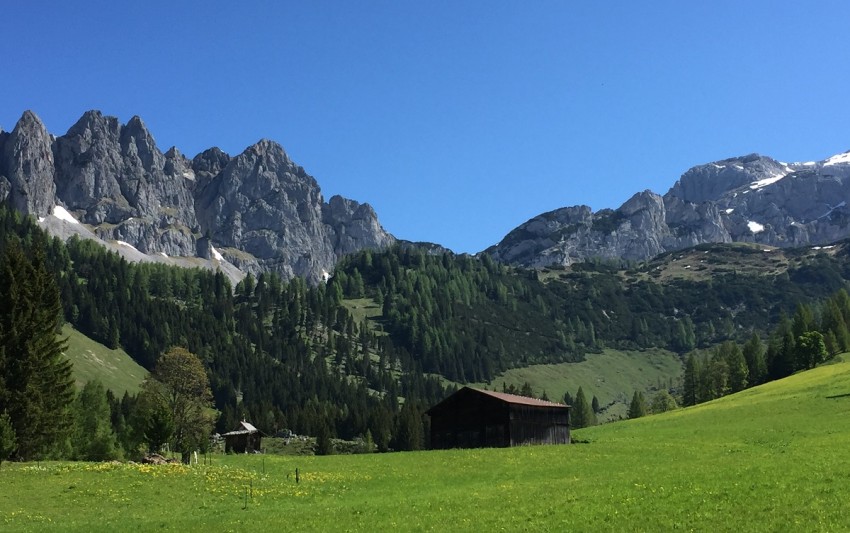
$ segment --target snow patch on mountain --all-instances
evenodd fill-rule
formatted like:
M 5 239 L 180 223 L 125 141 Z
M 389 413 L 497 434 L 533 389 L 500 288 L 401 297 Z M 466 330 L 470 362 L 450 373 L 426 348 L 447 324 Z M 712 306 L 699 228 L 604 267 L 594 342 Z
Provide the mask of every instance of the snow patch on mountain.
M 748 221 L 747 225 L 748 225 L 749 230 L 753 233 L 758 233 L 764 231 L 764 226 L 761 224 L 757 222 L 753 221 Z
M 224 259 L 221 253 L 216 250 L 212 245 L 211 248 L 211 252 L 213 256 L 216 260 L 221 261 Z
M 823 166 L 828 166 L 840 164 L 850 164 L 850 151 L 844 153 L 835 155 L 829 158 L 824 161 Z
M 64 208 L 62 206 L 56 205 L 53 210 L 53 215 L 62 220 L 69 222 L 73 224 L 79 224 L 79 221 L 77 220 Z

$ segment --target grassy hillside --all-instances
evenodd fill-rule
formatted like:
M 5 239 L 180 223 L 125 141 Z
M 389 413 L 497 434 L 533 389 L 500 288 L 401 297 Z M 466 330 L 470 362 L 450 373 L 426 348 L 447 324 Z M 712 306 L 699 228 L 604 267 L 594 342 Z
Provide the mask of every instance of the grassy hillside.
M 703 405 L 661 415 L 575 431 L 575 437 L 587 444 L 484 450 L 460 450 L 328 457 L 216 456 L 212 466 L 160 466 L 77 463 L 11 464 L 0 470 L 0 521 L 6 530 L 55 530 L 90 531 L 94 523 L 100 529 L 229 530 L 250 529 L 316 531 L 338 530 L 363 531 L 388 530 L 440 531 L 521 530 L 546 531 L 665 531 L 674 529 L 708 531 L 838 531 L 850 528 L 846 504 L 850 490 L 850 363 L 836 363 Z
M 73 362 L 73 375 L 78 388 L 97 377 L 107 389 L 111 389 L 119 397 L 126 391 L 135 394 L 138 390 L 141 383 L 147 374 L 146 370 L 131 359 L 125 351 L 120 349 L 113 350 L 87 337 L 66 324 L 62 331 L 62 335 L 68 338 L 68 348 L 64 354 Z
M 493 379 L 490 384 L 474 384 L 478 386 L 501 389 L 503 383 L 520 387 L 526 382 L 531 385 L 535 395 L 539 396 L 545 391 L 549 399 L 560 401 L 568 390 L 573 397 L 581 385 L 588 401 L 595 395 L 605 410 L 599 417 L 601 421 L 617 419 L 626 415 L 633 392 L 638 389 L 651 396 L 653 390 L 669 387 L 671 379 L 674 385 L 680 381 L 683 369 L 681 359 L 675 354 L 664 350 L 624 351 L 607 349 L 599 354 L 587 354 L 585 362 L 537 365 L 509 370 Z

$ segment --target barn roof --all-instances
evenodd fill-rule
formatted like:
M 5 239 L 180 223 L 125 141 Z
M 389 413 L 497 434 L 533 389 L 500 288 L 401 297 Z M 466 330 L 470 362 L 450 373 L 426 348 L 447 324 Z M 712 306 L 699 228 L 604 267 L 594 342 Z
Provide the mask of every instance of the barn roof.
M 508 403 L 534 406 L 557 407 L 567 407 L 566 405 L 559 403 L 543 400 L 517 395 L 473 388 L 471 389 L 483 394 L 499 399 Z
M 427 411 L 427 415 L 445 408 L 450 405 L 460 397 L 472 394 L 479 394 L 487 396 L 509 404 L 531 406 L 536 407 L 559 408 L 569 409 L 569 407 L 563 404 L 559 403 L 511 394 L 485 390 L 469 387 L 463 387 L 453 394 Z
M 245 421 L 241 421 L 238 427 L 233 431 L 228 432 L 223 434 L 222 436 L 230 436 L 248 434 L 258 433 L 259 431 L 256 427 L 249 423 Z

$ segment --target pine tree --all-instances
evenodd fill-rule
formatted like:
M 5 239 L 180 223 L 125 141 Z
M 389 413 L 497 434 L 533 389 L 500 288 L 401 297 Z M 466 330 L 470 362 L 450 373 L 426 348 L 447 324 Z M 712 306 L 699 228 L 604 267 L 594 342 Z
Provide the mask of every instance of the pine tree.
M 0 373 L 0 403 L 8 414 L 15 433 L 17 444 L 16 455 L 26 461 L 46 455 L 68 435 L 72 424 L 70 409 L 74 396 L 70 362 L 64 358 L 65 341 L 60 339 L 57 334 L 61 316 L 59 293 L 53 277 L 46 269 L 44 254 L 44 237 L 40 234 L 33 234 L 33 260 L 27 258 L 20 245 L 14 239 L 9 243 L 0 264 Z
M 698 396 L 700 375 L 700 371 L 698 363 L 694 355 L 692 353 L 688 358 L 685 367 L 683 389 L 683 402 L 685 406 L 692 406 L 697 404 L 699 400 Z
M 591 406 L 594 413 L 598 413 L 601 411 L 600 404 L 598 399 L 595 395 L 592 397 Z
M 742 352 L 748 368 L 748 380 L 750 385 L 757 385 L 763 383 L 767 375 L 767 366 L 765 358 L 765 351 L 761 341 L 757 333 L 754 333 L 744 346 Z
M 590 404 L 585 397 L 582 387 L 579 387 L 574 400 L 571 411 L 571 427 L 576 428 L 576 429 L 595 425 L 596 420 Z
M 730 393 L 738 392 L 747 387 L 749 376 L 749 369 L 745 358 L 739 346 L 733 341 L 726 341 L 718 348 L 718 357 L 721 357 L 726 363 L 728 370 L 728 386 Z
M 12 426 L 11 419 L 7 413 L 5 412 L 0 413 L 0 466 L 4 460 L 8 459 L 10 455 L 16 448 L 16 439 L 14 429 Z
M 316 442 L 315 455 L 331 455 L 333 452 L 333 448 L 331 440 L 331 435 L 330 428 L 327 422 L 323 421 L 319 426 L 316 438 Z
M 647 415 L 647 408 L 646 401 L 642 393 L 638 391 L 635 391 L 629 407 L 628 416 L 631 419 L 643 417 Z
M 73 451 L 76 458 L 80 460 L 93 461 L 102 461 L 116 459 L 120 455 L 117 450 L 117 440 L 112 428 L 110 417 L 110 410 L 104 386 L 97 379 L 87 383 L 80 392 L 75 403 L 76 416 L 72 442 Z

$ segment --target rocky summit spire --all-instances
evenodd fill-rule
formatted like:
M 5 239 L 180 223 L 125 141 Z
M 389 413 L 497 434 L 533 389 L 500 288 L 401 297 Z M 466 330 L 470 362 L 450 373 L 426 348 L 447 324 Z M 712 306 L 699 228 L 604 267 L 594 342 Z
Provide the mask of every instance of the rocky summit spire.
M 4 140 L 0 157 L 0 192 L 5 188 L 10 205 L 21 212 L 41 217 L 48 214 L 55 202 L 54 161 L 51 147 L 52 141 L 50 135 L 37 115 L 29 110 L 24 113 L 9 136 Z
M 287 278 L 299 275 L 318 283 L 343 255 L 365 248 L 383 247 L 395 241 L 379 224 L 372 207 L 339 197 L 325 203 L 316 180 L 291 160 L 279 143 L 264 138 L 234 158 L 214 147 L 190 160 L 173 147 L 163 154 L 142 119 L 135 115 L 125 124 L 94 109 L 85 113 L 65 134 L 53 139 L 36 115 L 26 111 L 13 132 L 0 132 L 0 201 L 8 198 L 17 210 L 40 217 L 47 215 L 54 204 L 59 204 L 96 235 L 105 240 L 130 245 L 142 253 L 158 257 L 212 257 L 219 261 L 224 257 L 243 270 L 256 274 L 272 270 Z

